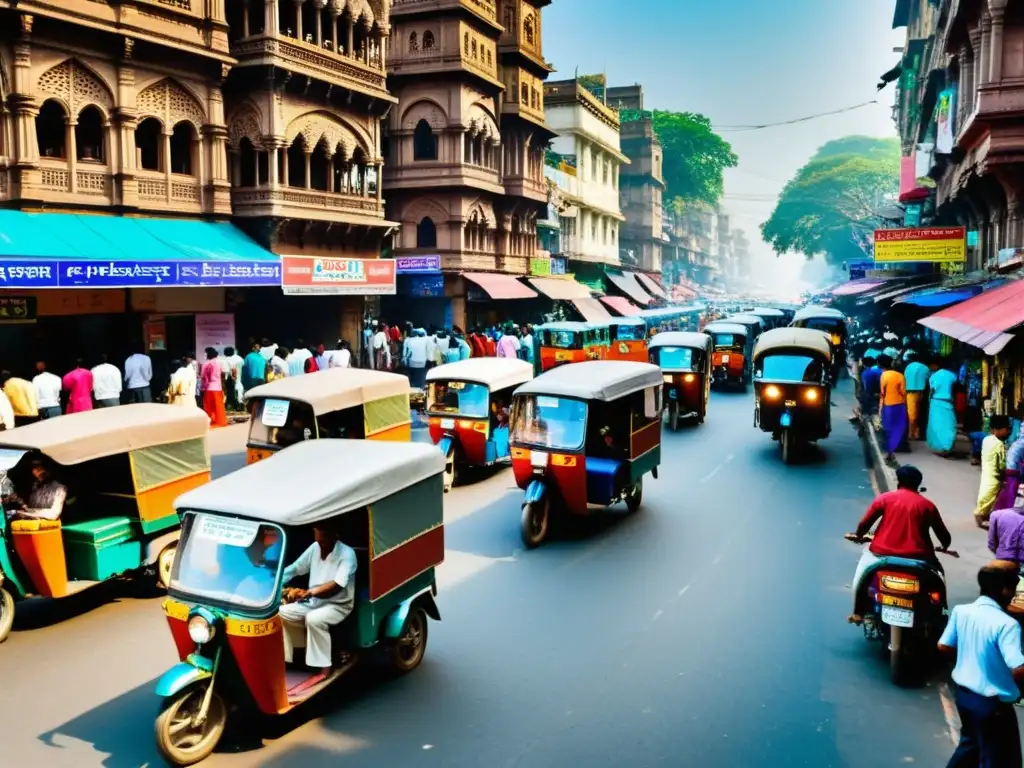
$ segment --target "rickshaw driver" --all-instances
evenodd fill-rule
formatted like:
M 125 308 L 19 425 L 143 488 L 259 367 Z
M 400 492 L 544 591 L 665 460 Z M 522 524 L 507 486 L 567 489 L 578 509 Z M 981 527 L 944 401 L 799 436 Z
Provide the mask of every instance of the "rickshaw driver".
M 67 488 L 53 478 L 42 459 L 36 458 L 31 461 L 31 472 L 34 480 L 27 503 L 23 503 L 17 494 L 6 496 L 5 502 L 8 518 L 14 520 L 59 520 L 64 508 L 67 496 Z
M 309 589 L 288 588 L 283 591 L 284 602 L 279 611 L 284 630 L 285 661 L 291 664 L 295 647 L 306 648 L 306 666 L 321 669 L 321 674 L 306 684 L 314 684 L 330 675 L 332 663 L 330 628 L 342 622 L 353 611 L 357 560 L 355 551 L 340 540 L 336 532 L 323 525 L 315 525 L 314 529 L 314 542 L 283 572 L 283 583 L 288 583 L 297 576 L 309 574 Z M 342 654 L 342 663 L 348 663 L 347 654 Z

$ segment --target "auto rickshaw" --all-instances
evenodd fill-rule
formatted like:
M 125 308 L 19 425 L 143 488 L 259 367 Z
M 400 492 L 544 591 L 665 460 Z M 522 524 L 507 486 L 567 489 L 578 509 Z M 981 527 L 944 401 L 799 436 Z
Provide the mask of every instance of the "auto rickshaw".
M 6 639 L 12 629 L 16 602 L 32 598 L 63 598 L 125 574 L 153 578 L 157 586 L 168 586 L 181 523 L 171 503 L 180 494 L 210 481 L 210 460 L 206 441 L 210 420 L 201 409 L 149 403 L 75 413 L 0 432 L 0 486 L 5 514 L 0 515 L 0 642 Z M 31 503 L 32 480 L 44 472 L 66 489 L 58 519 L 19 519 L 18 511 Z
M 535 373 L 539 374 L 560 365 L 585 361 L 608 359 L 610 352 L 610 330 L 607 324 L 580 322 L 555 322 L 534 327 L 535 351 Z
M 787 465 L 791 462 L 797 444 L 827 438 L 831 430 L 831 390 L 829 370 L 831 359 L 831 348 L 827 334 L 817 330 L 787 327 L 768 331 L 760 337 L 754 349 L 755 424 L 779 442 L 783 460 Z
M 444 560 L 443 493 L 444 459 L 434 446 L 338 439 L 303 442 L 282 450 L 269 460 L 243 468 L 179 498 L 175 503 L 183 523 L 181 545 L 173 566 L 168 598 L 163 607 L 180 662 L 160 677 L 155 689 L 162 702 L 155 725 L 158 750 L 171 765 L 193 765 L 212 753 L 224 731 L 229 711 L 243 722 L 255 716 L 283 715 L 327 688 L 361 662 L 377 657 L 402 674 L 415 670 L 424 656 L 428 633 L 427 616 L 439 621 L 435 568 Z M 313 527 L 329 530 L 356 553 L 352 612 L 330 629 L 332 666 L 331 672 L 286 666 L 281 603 L 295 596 L 285 592 L 284 571 L 314 544 Z
M 275 451 L 301 441 L 322 438 L 343 438 L 385 441 L 411 441 L 410 383 L 407 376 L 369 369 L 335 368 L 314 373 L 280 379 L 253 388 L 245 394 L 250 415 L 247 448 L 247 463 L 253 463 L 271 456 Z
M 534 373 L 532 364 L 518 359 L 485 357 L 468 359 L 435 367 L 427 373 L 427 409 L 430 436 L 446 458 L 444 482 L 446 492 L 454 485 L 462 468 L 468 466 L 491 466 L 497 463 L 507 463 L 511 461 L 508 416 L 514 389 L 533 378 Z
M 705 326 L 703 332 L 711 337 L 713 342 L 712 369 L 712 384 L 729 385 L 745 388 L 752 377 L 750 361 L 750 354 L 753 344 L 749 329 L 743 325 L 721 321 L 715 321 Z
M 712 337 L 705 333 L 685 332 L 662 332 L 650 340 L 650 362 L 659 366 L 663 374 L 665 408 L 671 430 L 677 430 L 680 417 L 693 417 L 699 423 L 704 423 L 710 394 L 713 347 Z
M 622 361 L 593 361 L 558 368 L 541 375 L 516 390 L 512 405 L 512 466 L 517 485 L 526 492 L 521 515 L 521 534 L 527 549 L 539 546 L 547 537 L 553 506 L 561 513 L 587 516 L 590 504 L 608 507 L 623 500 L 631 513 L 642 505 L 642 477 L 649 472 L 656 478 L 660 462 L 662 378 L 661 370 L 651 364 Z
M 608 359 L 641 362 L 648 362 L 648 349 L 646 331 L 646 323 L 643 318 L 634 316 L 615 318 L 609 322 L 610 334 L 610 349 Z
M 764 321 L 766 329 L 773 329 L 785 326 L 789 324 L 787 319 L 785 313 L 778 309 L 767 307 L 758 307 L 743 313 L 759 317 Z
M 748 335 L 750 336 L 752 343 L 769 327 L 764 318 L 756 315 L 743 313 L 736 313 L 723 318 L 723 322 L 742 325 L 748 329 Z
M 848 332 L 844 312 L 829 307 L 815 306 L 808 306 L 798 311 L 794 316 L 791 325 L 798 328 L 808 328 L 824 332 L 829 337 L 832 350 L 832 359 L 831 372 L 833 383 L 837 380 L 840 370 L 846 365 L 846 345 Z

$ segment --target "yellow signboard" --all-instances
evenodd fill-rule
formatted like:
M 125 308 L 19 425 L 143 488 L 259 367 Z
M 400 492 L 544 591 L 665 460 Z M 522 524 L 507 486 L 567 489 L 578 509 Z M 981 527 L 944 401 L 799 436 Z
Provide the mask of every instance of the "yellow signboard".
M 534 276 L 551 276 L 551 264 L 550 259 L 542 258 L 530 258 L 530 273 Z
M 911 262 L 953 263 L 966 261 L 966 230 L 962 227 L 923 227 L 921 228 L 887 229 L 876 230 L 874 234 L 874 259 L 876 263 Z

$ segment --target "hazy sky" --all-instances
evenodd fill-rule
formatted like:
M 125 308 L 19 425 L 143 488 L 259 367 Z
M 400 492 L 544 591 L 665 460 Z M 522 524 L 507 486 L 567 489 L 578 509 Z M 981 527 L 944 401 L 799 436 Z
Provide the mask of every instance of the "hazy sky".
M 760 239 L 759 224 L 769 217 L 780 188 L 823 142 L 849 134 L 896 135 L 891 118 L 893 87 L 876 94 L 877 78 L 900 58 L 892 49 L 903 44 L 904 30 L 891 30 L 894 0 L 563 0 L 556 0 L 543 10 L 545 56 L 558 71 L 552 77 L 571 77 L 578 66 L 580 74 L 606 72 L 610 85 L 643 84 L 646 108 L 701 112 L 709 117 L 739 155 L 739 167 L 727 172 L 724 205 L 732 215 L 733 225 L 746 230 L 755 254 L 764 257 L 772 251 Z M 778 122 L 876 100 L 880 102 L 848 113 L 794 125 L 747 132 L 728 131 L 725 127 Z M 798 258 L 782 259 L 785 269 L 772 269 L 779 280 L 791 277 L 801 264 Z

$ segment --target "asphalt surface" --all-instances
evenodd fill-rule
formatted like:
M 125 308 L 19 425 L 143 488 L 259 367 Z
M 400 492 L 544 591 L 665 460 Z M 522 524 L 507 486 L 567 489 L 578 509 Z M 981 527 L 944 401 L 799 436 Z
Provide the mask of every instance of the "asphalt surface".
M 705 425 L 664 434 L 661 477 L 645 481 L 643 507 L 632 517 L 621 510 L 597 516 L 582 532 L 524 553 L 518 531 L 521 495 L 507 470 L 454 490 L 445 501 L 447 558 L 439 573 L 441 622 L 432 624 L 426 660 L 407 678 L 385 679 L 367 670 L 262 732 L 264 742 L 245 751 L 216 754 L 205 766 L 322 766 L 524 768 L 643 766 L 942 766 L 953 750 L 937 687 L 894 689 L 881 650 L 845 623 L 858 547 L 843 540 L 873 495 L 859 441 L 835 408 L 835 433 L 797 465 L 785 467 L 769 437 L 753 429 L 750 396 L 716 393 Z M 153 742 L 154 680 L 177 659 L 156 598 L 136 596 L 127 585 L 115 584 L 21 614 L 13 636 L 0 650 L 0 767 L 30 765 L 125 768 L 161 764 Z M 239 455 L 218 456 L 216 472 L 241 463 Z

